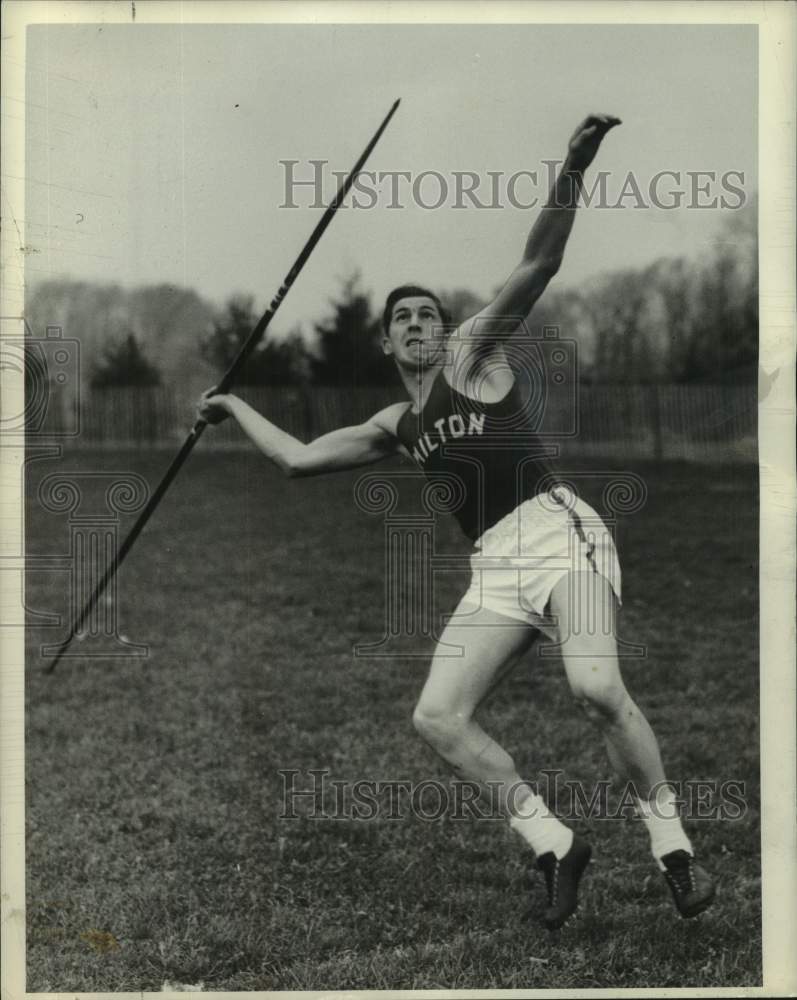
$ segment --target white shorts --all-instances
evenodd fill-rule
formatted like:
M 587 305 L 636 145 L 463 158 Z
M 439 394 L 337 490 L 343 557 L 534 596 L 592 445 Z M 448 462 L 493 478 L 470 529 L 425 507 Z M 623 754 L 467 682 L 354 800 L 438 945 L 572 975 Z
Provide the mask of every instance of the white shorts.
M 552 589 L 566 574 L 576 571 L 593 571 L 607 580 L 620 603 L 621 599 L 621 572 L 612 534 L 594 509 L 565 487 L 557 486 L 524 502 L 490 528 L 476 542 L 471 559 L 472 579 L 463 601 L 470 605 L 487 608 L 505 616 L 531 624 L 555 641 L 558 637 L 548 606 Z

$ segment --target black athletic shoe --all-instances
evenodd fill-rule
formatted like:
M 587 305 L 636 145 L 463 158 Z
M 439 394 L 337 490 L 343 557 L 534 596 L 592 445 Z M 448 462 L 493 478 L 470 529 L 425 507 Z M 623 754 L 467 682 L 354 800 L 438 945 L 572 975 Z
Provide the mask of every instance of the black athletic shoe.
M 587 842 L 575 835 L 569 852 L 561 859 L 557 859 L 553 851 L 544 854 L 537 858 L 537 867 L 543 872 L 546 883 L 549 904 L 543 916 L 543 923 L 549 931 L 560 928 L 577 907 L 577 896 L 578 884 L 591 855 L 591 847 Z
M 664 876 L 671 890 L 677 910 L 684 919 L 694 917 L 709 907 L 715 898 L 716 888 L 709 874 L 695 860 L 693 856 L 684 850 L 677 850 L 663 856 L 661 860 L 665 867 Z

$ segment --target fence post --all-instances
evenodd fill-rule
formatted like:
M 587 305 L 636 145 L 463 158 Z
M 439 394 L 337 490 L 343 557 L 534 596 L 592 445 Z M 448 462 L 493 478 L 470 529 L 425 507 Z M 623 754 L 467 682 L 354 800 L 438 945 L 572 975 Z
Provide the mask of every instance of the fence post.
M 315 435 L 315 417 L 313 405 L 313 395 L 309 383 L 303 381 L 299 385 L 299 391 L 302 404 L 304 431 L 306 441 L 311 441 Z
M 648 387 L 649 407 L 652 431 L 653 435 L 653 456 L 655 460 L 660 461 L 663 459 L 664 455 L 662 431 L 659 387 L 657 383 L 651 383 Z

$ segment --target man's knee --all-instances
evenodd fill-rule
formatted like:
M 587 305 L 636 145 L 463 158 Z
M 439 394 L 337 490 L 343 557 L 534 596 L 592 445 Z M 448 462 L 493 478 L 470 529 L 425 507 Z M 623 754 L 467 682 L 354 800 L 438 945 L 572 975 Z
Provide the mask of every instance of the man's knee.
M 630 697 L 621 679 L 617 676 L 608 676 L 598 668 L 594 669 L 590 666 L 585 664 L 576 677 L 570 677 L 570 685 L 573 696 L 587 714 L 596 721 L 615 721 L 630 705 Z
M 443 750 L 454 747 L 461 741 L 467 721 L 464 717 L 456 714 L 444 706 L 420 701 L 413 712 L 413 725 L 420 736 L 438 750 Z

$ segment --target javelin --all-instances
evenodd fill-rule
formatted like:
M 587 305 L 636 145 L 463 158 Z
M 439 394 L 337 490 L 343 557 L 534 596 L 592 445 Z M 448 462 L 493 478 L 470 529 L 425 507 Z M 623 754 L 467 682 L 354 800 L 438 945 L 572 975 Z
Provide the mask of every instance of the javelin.
M 223 394 L 229 391 L 235 377 L 262 337 L 278 308 L 340 206 L 359 172 L 381 136 L 400 103 L 400 98 L 393 105 L 349 174 L 340 186 L 334 200 L 327 208 L 273 299 L 217 386 L 216 393 Z M 73 623 L 68 637 L 60 647 L 55 657 L 45 671 L 48 675 L 53 672 L 58 662 L 82 627 L 95 604 L 115 575 L 122 562 L 158 505 L 183 464 L 203 433 L 208 422 L 198 418 L 181 448 L 142 511 L 133 527 L 108 566 L 85 606 Z

